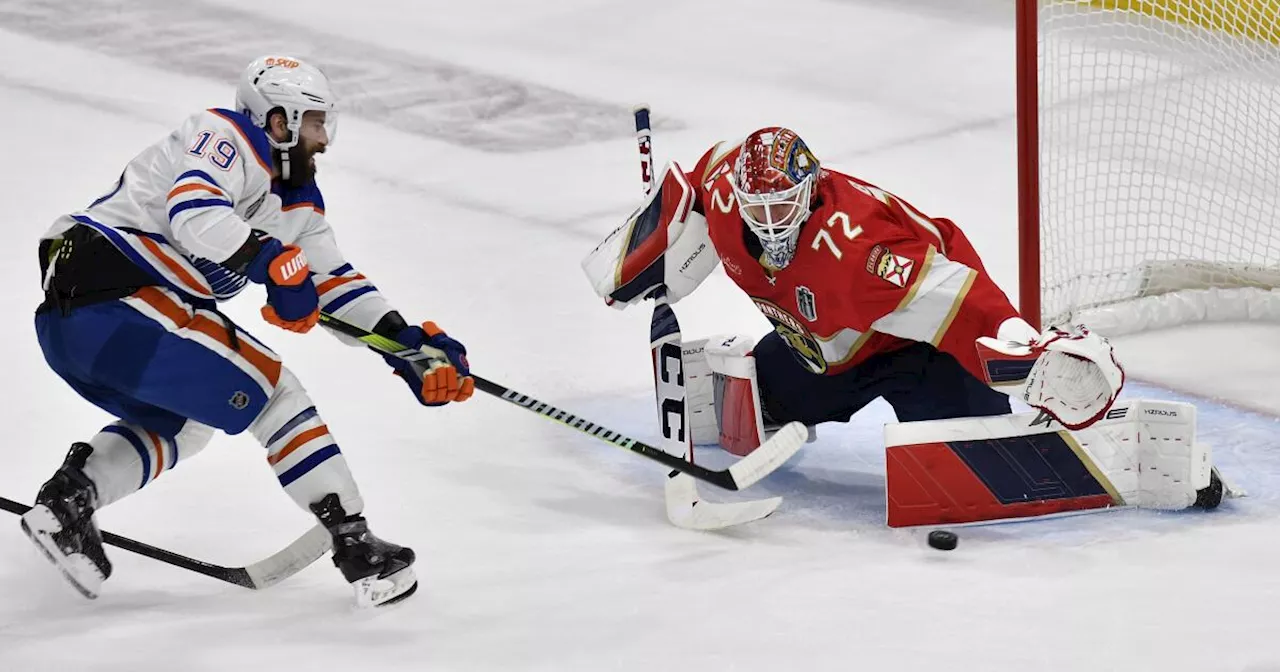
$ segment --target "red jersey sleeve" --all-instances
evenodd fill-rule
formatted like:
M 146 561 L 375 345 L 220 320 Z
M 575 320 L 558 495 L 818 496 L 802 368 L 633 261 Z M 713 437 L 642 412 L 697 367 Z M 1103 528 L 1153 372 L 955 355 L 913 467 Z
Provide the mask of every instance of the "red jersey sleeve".
M 975 340 L 983 336 L 995 336 L 1000 323 L 1018 314 L 1003 293 L 985 272 L 947 257 L 934 244 L 915 238 L 885 241 L 873 246 L 867 257 L 867 273 L 857 273 L 855 290 L 862 319 L 858 326 L 906 339 L 929 343 L 954 357 L 969 371 L 980 379 L 984 374 L 977 356 Z
M 718 177 L 732 168 L 732 163 L 729 159 L 734 156 L 734 150 L 741 146 L 721 141 L 704 152 L 692 169 L 684 174 L 693 187 L 697 196 L 693 210 L 705 216 L 711 204 L 711 199 L 726 199 L 726 195 L 719 195 L 711 189 L 710 185 Z

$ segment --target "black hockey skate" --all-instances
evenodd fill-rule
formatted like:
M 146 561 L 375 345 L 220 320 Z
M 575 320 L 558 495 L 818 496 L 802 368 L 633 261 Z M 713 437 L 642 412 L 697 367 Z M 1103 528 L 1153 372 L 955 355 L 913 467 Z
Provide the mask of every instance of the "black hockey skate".
M 389 543 L 378 538 L 369 531 L 367 522 L 361 515 L 347 516 L 336 494 L 328 494 L 321 501 L 311 505 L 311 509 L 332 535 L 333 561 L 354 589 L 357 606 L 364 607 L 389 605 L 407 598 L 417 590 L 416 576 L 412 567 L 416 556 L 412 549 Z
M 93 519 L 97 501 L 96 487 L 82 470 L 93 448 L 87 443 L 74 443 L 62 466 L 40 489 L 34 507 L 21 518 L 21 527 L 26 534 L 81 594 L 90 599 L 97 598 L 102 584 L 111 574 L 112 567 L 104 552 L 101 535 Z

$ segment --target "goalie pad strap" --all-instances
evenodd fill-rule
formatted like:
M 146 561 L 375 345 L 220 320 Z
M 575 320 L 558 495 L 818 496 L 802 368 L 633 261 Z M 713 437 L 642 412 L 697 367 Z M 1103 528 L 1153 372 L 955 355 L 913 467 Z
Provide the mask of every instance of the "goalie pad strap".
M 764 442 L 764 427 L 754 358 L 751 354 L 753 340 L 746 335 L 709 338 L 704 351 L 711 372 L 716 423 L 718 430 L 718 441 L 721 447 L 732 454 L 740 456 L 748 455 Z

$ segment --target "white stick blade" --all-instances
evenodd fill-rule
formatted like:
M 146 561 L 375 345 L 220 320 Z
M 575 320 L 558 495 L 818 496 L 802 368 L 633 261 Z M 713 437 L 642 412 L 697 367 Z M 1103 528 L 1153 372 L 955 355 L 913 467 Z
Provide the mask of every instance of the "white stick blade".
M 805 425 L 799 422 L 790 422 L 781 428 L 766 442 L 728 469 L 739 489 L 744 489 L 771 473 L 799 450 L 807 441 L 808 431 Z
M 331 534 L 322 526 L 316 525 L 285 548 L 265 559 L 257 562 L 245 568 L 256 589 L 263 589 L 274 585 L 294 575 L 328 553 L 331 548 Z
M 739 525 L 761 519 L 773 513 L 782 501 L 782 497 L 776 497 L 752 501 L 725 503 L 702 501 L 697 492 L 695 479 L 685 474 L 678 474 L 666 481 L 665 492 L 667 516 L 671 523 L 680 528 L 695 530 L 716 530 Z

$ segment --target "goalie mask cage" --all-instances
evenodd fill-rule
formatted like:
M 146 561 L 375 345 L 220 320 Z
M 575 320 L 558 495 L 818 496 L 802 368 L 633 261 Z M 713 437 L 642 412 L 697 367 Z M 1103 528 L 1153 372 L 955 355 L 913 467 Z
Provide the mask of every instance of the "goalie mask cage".
M 1042 326 L 1081 321 L 1107 336 L 1200 321 L 1280 320 L 1280 232 L 1280 0 L 1017 0 L 1020 307 L 1025 318 Z

